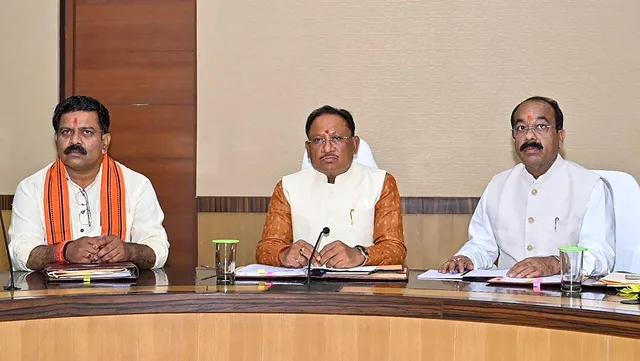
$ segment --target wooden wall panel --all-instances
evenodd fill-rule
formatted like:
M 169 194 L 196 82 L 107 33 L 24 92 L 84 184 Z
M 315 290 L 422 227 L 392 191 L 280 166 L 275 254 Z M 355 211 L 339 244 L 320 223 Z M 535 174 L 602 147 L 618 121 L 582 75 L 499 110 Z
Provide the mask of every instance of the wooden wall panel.
M 196 29 L 194 25 L 194 3 L 190 0 L 134 0 L 120 1 L 121 5 L 114 1 L 104 1 L 87 0 L 79 1 L 76 10 L 77 17 L 76 26 L 80 31 L 76 38 L 76 47 L 89 52 L 99 52 L 121 50 L 153 50 L 172 51 L 187 50 L 194 51 L 196 47 Z M 96 18 L 95 14 L 101 15 Z
M 0 272 L 9 270 L 9 266 L 7 254 L 5 248 L 5 240 L 0 230 Z M 10 226 L 11 216 L 11 211 L 3 210 L 0 214 L 3 218 L 5 223 L 7 234 Z
M 0 208 L 3 210 L 12 210 L 13 194 L 10 195 L 0 195 Z
M 101 101 L 111 111 L 112 156 L 134 170 L 146 175 L 153 184 L 165 215 L 165 224 L 171 245 L 168 263 L 195 267 L 197 255 L 195 185 L 196 117 L 196 8 L 195 0 L 138 0 L 116 1 L 62 0 L 64 37 L 61 41 L 64 56 L 62 69 L 64 78 L 63 93 L 89 95 Z
M 169 212 L 165 211 L 165 217 L 164 226 L 166 231 L 169 236 L 170 246 L 169 254 L 170 260 L 170 265 L 177 265 L 190 267 L 194 267 L 197 257 L 197 236 L 196 232 L 197 226 L 197 218 L 195 212 Z
M 472 214 L 479 202 L 479 197 L 401 197 L 402 214 Z M 198 212 L 234 212 L 267 213 L 271 197 L 259 196 L 197 196 Z
M 189 212 L 193 210 L 195 203 L 194 199 L 184 195 L 180 190 L 189 186 L 195 178 L 190 172 L 190 160 L 163 158 L 150 158 L 134 157 L 127 155 L 116 158 L 128 167 L 143 173 L 152 180 L 156 192 L 162 195 L 160 199 L 161 206 L 166 213 L 175 212 Z M 172 194 L 169 190 L 173 188 L 177 191 Z
M 198 265 L 214 266 L 214 248 L 211 240 L 216 239 L 236 239 L 240 240 L 237 250 L 237 265 L 243 265 L 255 263 L 255 248 L 261 236 L 266 214 L 262 213 L 198 213 Z
M 404 215 L 404 224 L 405 242 L 408 250 L 406 264 L 409 268 L 416 269 L 434 268 L 454 253 L 466 242 L 468 226 L 471 215 L 455 215 L 444 214 L 440 215 Z M 261 236 L 266 214 L 262 213 L 198 213 L 198 265 L 214 266 L 213 246 L 210 240 L 218 238 L 231 238 L 241 240 L 238 246 L 237 261 L 238 266 L 255 263 L 255 248 Z
M 90 95 L 98 99 L 106 105 L 133 104 L 194 104 L 195 96 L 195 51 L 125 51 L 93 52 L 77 51 L 75 61 L 75 93 Z M 83 29 L 77 28 L 75 32 L 80 33 Z
M 128 149 L 136 148 L 136 157 L 143 158 L 157 158 L 192 159 L 195 146 L 195 140 L 192 136 L 196 130 L 195 124 L 191 121 L 195 116 L 193 107 L 188 105 L 161 105 L 145 106 L 115 105 L 108 108 L 114 121 L 111 125 L 111 131 L 118 136 L 112 139 L 110 153 L 115 157 L 126 156 Z M 166 149 L 172 149 L 171 155 L 166 153 Z M 145 134 L 142 138 L 139 134 Z
M 19 361 L 129 360 L 262 360 L 294 361 L 303 358 L 307 360 L 464 360 L 491 361 L 540 360 L 629 361 L 640 360 L 640 340 L 620 337 L 532 327 L 432 319 L 418 319 L 397 317 L 287 314 L 235 314 L 211 313 L 207 314 L 155 314 L 81 317 L 4 322 L 0 324 L 0 347 L 3 351 L 3 358 Z
M 405 240 L 408 249 L 406 263 L 411 268 L 416 268 L 423 269 L 436 267 L 445 260 L 452 256 L 468 239 L 468 226 L 471 218 L 471 214 L 453 215 L 405 215 L 403 220 Z

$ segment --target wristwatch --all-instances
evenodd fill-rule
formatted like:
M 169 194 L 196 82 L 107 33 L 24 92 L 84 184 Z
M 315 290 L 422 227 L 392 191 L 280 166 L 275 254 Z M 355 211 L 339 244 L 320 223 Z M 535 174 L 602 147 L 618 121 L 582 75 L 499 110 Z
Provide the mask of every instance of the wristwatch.
M 358 249 L 364 258 L 364 261 L 358 266 L 362 266 L 366 264 L 369 258 L 369 256 L 368 252 L 366 248 L 360 245 L 358 245 L 354 247 L 357 249 Z

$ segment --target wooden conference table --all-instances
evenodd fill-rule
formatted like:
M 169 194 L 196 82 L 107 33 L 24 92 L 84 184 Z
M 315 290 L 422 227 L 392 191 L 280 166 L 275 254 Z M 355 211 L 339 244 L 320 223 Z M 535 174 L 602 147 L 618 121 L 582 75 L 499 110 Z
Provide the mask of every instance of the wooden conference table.
M 417 281 L 418 271 L 412 271 L 408 283 L 343 283 L 339 292 L 308 292 L 303 285 L 297 290 L 282 291 L 263 283 L 239 282 L 232 286 L 216 286 L 209 270 L 168 268 L 160 272 L 143 271 L 135 285 L 61 284 L 46 283 L 40 273 L 18 275 L 21 291 L 0 293 L 0 360 L 257 360 L 459 360 L 472 361 L 495 360 L 640 360 L 640 306 L 621 304 L 614 290 L 597 288 L 585 289 L 579 298 L 562 296 L 557 286 L 543 286 L 539 293 L 528 287 L 497 287 L 478 282 Z M 3 272 L 0 281 L 4 285 L 10 277 Z

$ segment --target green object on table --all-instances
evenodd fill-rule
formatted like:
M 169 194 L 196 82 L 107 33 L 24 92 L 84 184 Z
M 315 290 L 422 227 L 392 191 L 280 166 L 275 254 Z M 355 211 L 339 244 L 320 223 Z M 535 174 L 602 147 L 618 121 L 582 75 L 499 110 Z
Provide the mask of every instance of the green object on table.
M 212 243 L 227 244 L 234 244 L 239 242 L 239 240 L 231 239 L 220 239 L 216 240 L 212 240 Z

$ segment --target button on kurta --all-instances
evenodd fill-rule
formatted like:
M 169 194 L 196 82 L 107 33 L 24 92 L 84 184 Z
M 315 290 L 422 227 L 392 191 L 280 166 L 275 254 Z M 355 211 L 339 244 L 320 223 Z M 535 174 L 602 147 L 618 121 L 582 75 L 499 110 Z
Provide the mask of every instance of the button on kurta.
M 532 195 L 536 195 L 538 192 L 538 190 L 536 189 L 532 189 L 531 192 Z
M 533 217 L 529 217 L 528 220 L 529 223 L 534 223 L 535 219 Z
M 532 245 L 528 245 L 527 247 L 527 251 L 531 252 L 532 251 L 534 247 Z

